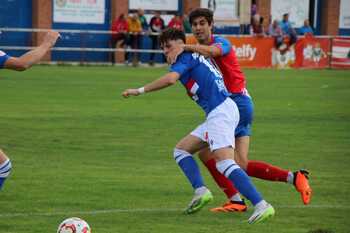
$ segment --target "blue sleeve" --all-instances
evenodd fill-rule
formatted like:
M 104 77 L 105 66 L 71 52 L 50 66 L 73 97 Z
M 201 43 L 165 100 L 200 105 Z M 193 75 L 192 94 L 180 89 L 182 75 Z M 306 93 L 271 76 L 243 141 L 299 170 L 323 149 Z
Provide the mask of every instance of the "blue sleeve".
M 286 23 L 280 22 L 280 27 L 283 33 L 288 33 L 288 25 L 287 27 Z
M 305 31 L 305 29 L 306 28 L 302 27 L 300 28 L 299 29 L 299 35 L 304 35 Z
M 214 37 L 214 45 L 221 49 L 222 55 L 226 55 L 227 54 L 231 51 L 232 47 L 231 42 L 226 39 L 222 37 Z
M 5 62 L 11 57 L 7 55 L 7 54 L 0 50 L 0 69 L 3 68 L 3 67 L 5 63 Z
M 172 64 L 170 68 L 170 72 L 175 72 L 177 73 L 181 76 L 186 73 L 190 70 L 197 64 L 198 60 L 199 59 L 193 58 L 196 56 L 194 53 L 193 55 L 190 53 L 187 53 L 180 55 L 177 60 L 176 63 Z M 196 55 L 198 56 L 198 54 Z M 194 57 L 192 56 L 194 55 Z

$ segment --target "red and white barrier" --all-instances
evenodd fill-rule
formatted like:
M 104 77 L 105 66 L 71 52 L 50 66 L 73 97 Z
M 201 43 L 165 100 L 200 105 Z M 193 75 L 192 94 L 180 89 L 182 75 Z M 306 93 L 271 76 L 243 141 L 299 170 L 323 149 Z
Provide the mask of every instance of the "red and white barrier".
M 348 38 L 335 38 L 334 40 L 333 38 L 332 55 L 331 64 L 332 68 L 340 68 L 344 69 L 345 68 L 349 69 L 350 67 L 350 39 Z

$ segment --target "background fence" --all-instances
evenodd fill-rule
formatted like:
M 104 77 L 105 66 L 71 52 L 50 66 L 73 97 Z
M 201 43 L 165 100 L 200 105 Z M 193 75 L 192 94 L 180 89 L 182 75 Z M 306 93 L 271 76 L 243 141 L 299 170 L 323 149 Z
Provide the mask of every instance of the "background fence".
M 241 67 L 262 68 L 350 68 L 350 37 L 312 36 L 308 37 L 299 37 L 296 43 L 288 49 L 281 51 L 275 48 L 274 42 L 274 38 L 270 37 L 236 36 L 232 35 L 221 35 L 230 40 L 236 52 Z M 140 36 L 138 49 L 131 49 L 130 47 L 116 48 L 112 48 L 110 43 L 111 31 L 103 30 L 86 30 L 67 29 L 63 30 L 58 30 L 62 36 L 53 49 L 50 60 L 54 62 L 103 63 L 107 64 L 112 62 L 112 56 L 117 52 L 123 58 L 126 51 L 126 59 L 130 62 L 135 53 L 141 63 L 149 63 L 151 53 L 155 53 L 155 63 L 165 63 L 161 50 L 152 50 L 150 34 L 144 34 Z M 0 49 L 5 51 L 10 55 L 19 55 L 32 48 L 33 40 L 36 33 L 43 33 L 48 30 L 42 29 L 14 28 L 0 28 Z M 194 37 L 190 35 L 187 36 L 188 43 L 195 43 Z

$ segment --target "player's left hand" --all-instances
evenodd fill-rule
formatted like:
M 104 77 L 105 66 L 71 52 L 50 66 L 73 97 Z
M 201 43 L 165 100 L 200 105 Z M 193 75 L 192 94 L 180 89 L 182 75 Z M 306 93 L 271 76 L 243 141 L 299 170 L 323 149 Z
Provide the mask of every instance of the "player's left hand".
M 126 89 L 122 94 L 123 97 L 126 98 L 130 97 L 131 96 L 137 96 L 141 94 L 139 93 L 138 89 Z
M 167 55 L 167 60 L 168 64 L 172 64 L 175 63 L 178 56 L 179 55 L 184 51 L 183 45 L 179 44 L 174 44 L 172 49 Z

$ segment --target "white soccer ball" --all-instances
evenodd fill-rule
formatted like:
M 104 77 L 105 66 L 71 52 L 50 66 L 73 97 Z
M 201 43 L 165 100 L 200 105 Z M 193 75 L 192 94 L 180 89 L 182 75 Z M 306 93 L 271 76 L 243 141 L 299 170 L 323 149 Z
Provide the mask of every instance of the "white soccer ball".
M 82 219 L 76 217 L 72 217 L 72 218 L 65 219 L 59 226 L 57 232 L 58 233 L 91 233 L 91 229 L 87 222 Z

